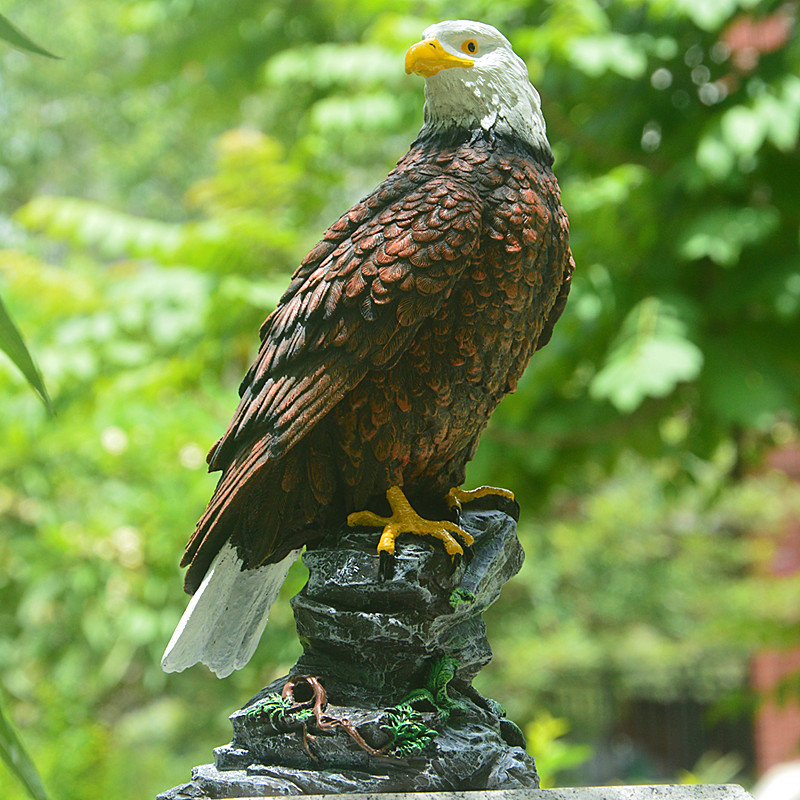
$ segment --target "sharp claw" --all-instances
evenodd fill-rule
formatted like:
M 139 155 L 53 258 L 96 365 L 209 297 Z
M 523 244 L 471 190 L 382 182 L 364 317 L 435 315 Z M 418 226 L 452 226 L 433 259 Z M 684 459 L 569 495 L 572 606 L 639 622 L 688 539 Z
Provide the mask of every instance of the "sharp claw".
M 463 555 L 459 553 L 453 555 L 451 563 L 451 575 L 455 574 L 462 562 Z
M 473 547 L 468 545 L 464 545 L 463 550 L 464 550 L 463 557 L 464 563 L 468 565 L 474 557 L 475 553 Z
M 388 551 L 382 550 L 379 555 L 379 561 L 378 578 L 381 583 L 392 578 L 394 570 L 394 555 Z

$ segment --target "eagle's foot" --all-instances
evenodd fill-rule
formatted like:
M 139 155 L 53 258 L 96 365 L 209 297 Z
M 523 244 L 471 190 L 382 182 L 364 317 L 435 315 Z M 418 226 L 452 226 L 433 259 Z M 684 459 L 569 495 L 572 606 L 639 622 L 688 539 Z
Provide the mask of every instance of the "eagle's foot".
M 379 559 L 378 578 L 380 583 L 387 581 L 392 579 L 394 572 L 394 555 L 384 550 L 379 552 Z
M 488 486 L 482 486 L 472 490 L 465 490 L 458 487 L 454 487 L 450 489 L 446 496 L 446 500 L 450 508 L 460 512 L 463 503 L 466 503 L 488 495 L 494 495 L 506 498 L 513 501 L 515 499 L 512 491 L 506 489 Z
M 368 511 L 351 513 L 347 520 L 349 526 L 383 527 L 377 551 L 383 560 L 383 553 L 394 554 L 395 540 L 401 533 L 409 533 L 432 536 L 442 541 L 448 554 L 453 559 L 463 554 L 463 548 L 454 536 L 460 537 L 467 546 L 475 542 L 472 536 L 453 522 L 447 521 L 433 521 L 424 519 L 416 513 L 398 485 L 387 489 L 386 496 L 391 508 L 392 516 L 387 518 Z

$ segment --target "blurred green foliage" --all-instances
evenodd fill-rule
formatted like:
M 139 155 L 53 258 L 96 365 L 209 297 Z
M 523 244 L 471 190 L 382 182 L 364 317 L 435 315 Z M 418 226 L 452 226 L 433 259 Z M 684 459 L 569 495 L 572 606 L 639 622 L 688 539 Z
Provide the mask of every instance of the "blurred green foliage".
M 25 34 L 21 31 L 7 18 L 0 13 L 0 41 L 4 42 L 21 51 L 33 53 L 51 58 L 58 58 L 33 41 Z
M 50 403 L 48 395 L 40 374 L 17 327 L 6 310 L 5 306 L 0 297 L 0 350 L 15 364 L 48 407 Z M 7 43 L 20 50 L 54 58 L 51 54 L 36 44 L 2 15 L 0 15 L 0 41 Z
M 414 2 L 134 0 L 15 3 L 7 15 L 66 59 L 54 63 L 0 50 L 0 292 L 36 351 L 58 415 L 52 421 L 10 364 L 0 363 L 0 677 L 11 711 L 56 799 L 141 798 L 188 779 L 188 769 L 230 736 L 225 715 L 292 665 L 299 652 L 287 599 L 303 585 L 303 566 L 296 565 L 249 667 L 221 683 L 199 666 L 178 677 L 160 672 L 160 654 L 185 604 L 176 560 L 216 481 L 204 473 L 204 454 L 226 425 L 236 402 L 235 389 L 256 351 L 258 326 L 278 299 L 295 265 L 333 219 L 378 182 L 413 139 L 422 119 L 422 82 L 403 74 L 402 55 L 430 21 L 458 17 L 480 18 L 503 29 L 523 57 L 542 96 L 578 267 L 572 297 L 554 337 L 492 420 L 468 479 L 513 487 L 523 505 L 524 570 L 487 616 L 496 657 L 478 681 L 525 728 L 570 688 L 568 676 L 612 669 L 628 696 L 671 697 L 674 671 L 708 664 L 690 688 L 705 701 L 741 686 L 749 654 L 763 646 L 797 643 L 799 580 L 767 577 L 783 521 L 800 507 L 796 485 L 759 467 L 763 450 L 797 443 L 800 345 L 799 193 L 800 47 L 791 30 L 772 49 L 740 51 L 726 32 L 734 22 L 796 13 L 796 4 L 731 0 L 539 0 L 420 0 Z M 609 722 L 589 704 L 571 720 L 570 736 L 590 742 Z
M 557 778 L 564 772 L 579 766 L 591 757 L 591 746 L 584 744 L 571 744 L 562 738 L 569 730 L 569 724 L 566 719 L 553 717 L 546 709 L 539 712 L 526 727 L 525 734 L 528 751 L 535 754 L 540 780 L 540 787 L 544 789 L 558 786 Z
M 51 409 L 49 397 L 40 373 L 34 362 L 22 336 L 7 310 L 0 297 L 0 349 L 20 371 L 48 408 Z
M 49 800 L 36 768 L 15 731 L 3 714 L 2 707 L 0 707 L 0 759 L 8 770 L 17 778 L 33 800 Z

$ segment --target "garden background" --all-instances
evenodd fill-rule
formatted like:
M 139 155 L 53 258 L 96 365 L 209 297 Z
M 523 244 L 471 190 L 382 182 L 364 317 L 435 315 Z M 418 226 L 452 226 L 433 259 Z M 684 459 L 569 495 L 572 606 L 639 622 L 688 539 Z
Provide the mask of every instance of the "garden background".
M 563 784 L 648 780 L 751 780 L 757 770 L 745 735 L 765 698 L 750 690 L 749 667 L 756 653 L 800 646 L 800 578 L 779 564 L 792 523 L 800 518 L 800 491 L 791 476 L 800 402 L 800 45 L 794 32 L 798 3 L 739 0 L 481 0 L 397 2 L 370 0 L 10 0 L 0 11 L 61 61 L 0 46 L 0 294 L 38 362 L 56 413 L 51 417 L 10 361 L 0 355 L 0 699 L 57 800 L 140 800 L 180 782 L 231 735 L 226 715 L 291 666 L 299 653 L 288 600 L 305 582 L 302 564 L 293 568 L 258 651 L 248 667 L 221 682 L 201 666 L 177 676 L 162 673 L 159 658 L 185 603 L 177 559 L 215 484 L 203 459 L 235 409 L 237 385 L 257 350 L 257 329 L 280 295 L 291 271 L 329 223 L 376 184 L 408 147 L 422 121 L 422 80 L 403 72 L 403 54 L 431 21 L 465 17 L 493 23 L 510 38 L 541 94 L 577 265 L 572 296 L 553 338 L 491 420 L 467 481 L 512 487 L 521 503 L 526 565 L 486 617 L 496 658 L 476 682 L 527 731 L 545 779 Z M 697 711 L 698 741 L 680 759 L 647 738 L 666 717 L 641 725 L 642 713 L 676 706 Z M 0 764 L 3 798 L 20 800 L 24 791 Z M 797 676 L 779 684 L 780 696 L 797 696 Z M 714 740 L 715 725 L 741 734 Z

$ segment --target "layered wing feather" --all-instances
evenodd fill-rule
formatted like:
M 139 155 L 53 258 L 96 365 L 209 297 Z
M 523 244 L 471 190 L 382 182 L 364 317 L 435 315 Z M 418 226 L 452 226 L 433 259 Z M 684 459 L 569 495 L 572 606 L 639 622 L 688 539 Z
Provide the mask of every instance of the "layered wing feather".
M 209 469 L 224 471 L 219 484 L 186 549 L 181 565 L 192 564 L 186 578 L 187 589 L 196 586 L 224 541 L 234 533 L 225 519 L 240 521 L 239 507 L 252 498 L 248 486 L 278 460 L 290 461 L 293 449 L 371 369 L 385 369 L 401 354 L 422 321 L 437 312 L 480 247 L 482 204 L 476 192 L 463 180 L 442 174 L 430 176 L 409 169 L 392 173 L 376 191 L 338 220 L 301 264 L 281 302 L 262 327 L 260 352 L 240 387 L 241 401 L 226 433 L 209 453 Z M 271 531 L 263 531 L 268 541 L 281 536 L 281 483 L 259 489 L 275 493 L 275 517 Z
M 380 189 L 341 218 L 305 259 L 277 308 L 262 325 L 260 353 L 240 387 L 241 402 L 227 431 L 208 457 L 211 469 L 224 468 L 237 449 L 237 443 L 256 438 L 269 440 L 267 456 L 275 459 L 292 447 L 371 369 L 386 368 L 403 349 L 420 323 L 440 308 L 479 243 L 481 200 L 471 187 L 456 178 L 439 176 L 419 184 L 377 211 L 370 202 L 388 193 Z

